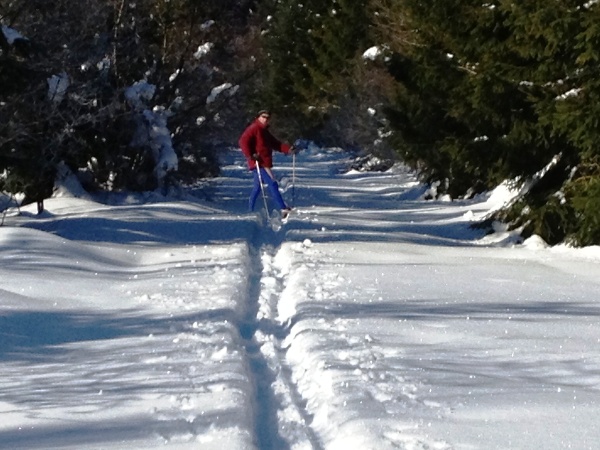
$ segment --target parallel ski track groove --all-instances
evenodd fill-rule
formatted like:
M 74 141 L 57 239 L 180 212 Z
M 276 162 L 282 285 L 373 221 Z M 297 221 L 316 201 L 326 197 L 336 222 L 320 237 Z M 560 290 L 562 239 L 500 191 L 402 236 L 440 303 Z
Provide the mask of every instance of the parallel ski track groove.
M 311 417 L 304 405 L 304 401 L 291 377 L 291 369 L 285 363 L 281 343 L 289 334 L 289 327 L 281 327 L 271 326 L 266 329 L 261 324 L 258 316 L 264 271 L 262 256 L 265 252 L 274 257 L 284 240 L 284 231 L 274 232 L 268 224 L 261 226 L 257 224 L 256 230 L 248 241 L 251 269 L 249 276 L 245 311 L 239 329 L 248 362 L 249 376 L 255 391 L 254 403 L 255 437 L 258 450 L 289 450 L 295 442 L 288 442 L 280 435 L 277 414 L 282 407 L 273 390 L 272 384 L 277 378 L 277 374 L 270 368 L 269 363 L 278 368 L 279 378 L 288 389 L 294 406 L 304 421 L 304 432 L 311 445 L 313 450 L 322 450 L 322 446 L 310 425 Z M 258 329 L 274 338 L 277 354 L 276 361 L 271 361 L 260 350 L 261 343 L 256 339 L 255 333 Z M 277 295 L 282 295 L 283 285 L 278 290 Z

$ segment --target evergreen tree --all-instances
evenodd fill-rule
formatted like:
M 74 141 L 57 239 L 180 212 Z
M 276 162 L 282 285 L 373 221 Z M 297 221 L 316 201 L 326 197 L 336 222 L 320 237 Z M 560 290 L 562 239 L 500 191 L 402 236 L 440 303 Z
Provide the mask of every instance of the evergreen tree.
M 5 174 L 0 182 L 2 189 L 26 193 L 26 199 L 31 201 L 50 196 L 57 167 L 63 163 L 76 173 L 85 175 L 82 179 L 90 189 L 155 189 L 156 183 L 154 153 L 149 147 L 132 145 L 136 121 L 141 120 L 124 99 L 124 90 L 139 80 L 146 80 L 158 87 L 150 105 L 168 112 L 175 148 L 184 164 L 180 165 L 189 179 L 214 174 L 218 169 L 209 142 L 232 139 L 230 128 L 225 126 L 229 118 L 237 116 L 236 95 L 225 95 L 213 102 L 206 100 L 214 87 L 228 82 L 233 86 L 244 74 L 233 56 L 239 36 L 245 34 L 250 1 L 143 0 L 131 3 L 120 0 L 34 2 L 18 0 L 0 5 L 0 21 L 3 26 L 12 25 L 25 37 L 23 46 L 11 45 L 3 33 L 0 42 L 0 171 Z M 49 80 L 57 76 L 69 82 L 66 91 L 59 96 L 52 95 Z M 213 46 L 208 54 L 201 53 L 198 48 L 204 44 Z
M 300 3 L 289 0 L 285 0 L 275 4 L 273 9 L 268 16 L 264 38 L 264 43 L 267 55 L 265 63 L 265 82 L 264 95 L 274 108 L 284 110 L 291 106 L 297 111 L 301 111 L 310 105 L 310 94 L 315 88 L 310 73 L 310 66 L 315 58 L 314 42 L 311 36 L 319 27 L 324 8 L 323 2 L 313 1 Z
M 369 37 L 369 18 L 366 8 L 366 1 L 329 0 L 324 2 L 313 0 L 301 3 L 285 0 L 275 4 L 265 38 L 265 46 L 267 50 L 265 95 L 274 108 L 290 115 L 301 116 L 297 126 L 305 136 L 323 137 L 323 127 L 342 112 L 341 104 L 346 108 L 356 108 L 359 102 L 358 98 L 352 99 L 354 86 L 353 76 L 358 57 L 366 48 Z M 328 134 L 332 138 L 333 129 Z
M 457 1 L 435 2 L 374 0 L 382 13 L 378 17 L 378 28 L 390 44 L 392 52 L 388 68 L 397 80 L 397 98 L 389 113 L 391 124 L 395 128 L 394 143 L 400 154 L 430 181 L 441 180 L 446 190 L 454 195 L 491 188 L 505 178 L 536 179 L 536 185 L 515 208 L 512 215 L 515 225 L 526 225 L 525 233 L 537 232 L 552 243 L 571 237 L 582 243 L 582 229 L 592 230 L 598 219 L 589 215 L 596 205 L 592 199 L 597 190 L 594 180 L 597 119 L 598 4 L 584 1 L 515 3 L 501 0 L 486 3 Z M 540 180 L 533 176 L 554 159 L 556 163 Z
M 325 110 L 331 104 L 335 105 L 340 95 L 352 85 L 354 62 L 361 52 L 367 48 L 368 43 L 369 21 L 364 0 L 337 0 L 332 2 L 325 12 L 321 15 L 317 27 L 313 29 L 310 35 L 314 58 L 307 66 L 313 85 L 313 93 L 308 95 L 315 106 Z
M 560 21 L 569 24 L 569 33 L 556 33 L 556 40 L 562 39 L 565 48 L 560 55 L 560 60 L 568 61 L 564 76 L 555 84 L 556 88 L 555 96 L 544 104 L 545 120 L 552 124 L 554 133 L 565 137 L 570 148 L 575 148 L 575 153 L 570 155 L 569 162 L 560 178 L 561 187 L 547 193 L 547 203 L 554 206 L 550 212 L 561 219 L 561 233 L 555 233 L 555 241 L 568 240 L 578 245 L 600 244 L 600 150 L 598 150 L 600 113 L 600 84 L 598 65 L 600 58 L 600 5 L 594 2 L 573 1 L 568 3 L 568 12 L 563 11 Z M 525 215 L 534 225 L 543 222 L 533 209 L 530 215 Z M 523 219 L 515 221 L 521 223 Z

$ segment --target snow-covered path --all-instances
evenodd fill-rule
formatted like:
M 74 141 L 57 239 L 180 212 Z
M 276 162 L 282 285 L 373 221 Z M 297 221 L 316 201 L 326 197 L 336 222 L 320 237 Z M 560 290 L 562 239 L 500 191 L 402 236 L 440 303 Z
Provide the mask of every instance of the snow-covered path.
M 222 177 L 202 188 L 189 201 L 142 203 L 128 197 L 111 206 L 65 196 L 48 201 L 46 217 L 14 216 L 0 231 L 0 448 L 47 449 L 153 448 L 250 449 L 530 449 L 597 448 L 600 437 L 596 416 L 600 397 L 600 310 L 597 299 L 600 263 L 597 249 L 544 248 L 532 240 L 527 245 L 512 247 L 508 236 L 485 237 L 467 225 L 492 207 L 494 198 L 454 202 L 424 202 L 422 187 L 401 168 L 385 173 L 343 173 L 346 155 L 334 150 L 313 149 L 299 156 L 293 199 L 297 210 L 282 228 L 275 232 L 262 218 L 245 212 L 249 179 L 238 153 L 230 154 Z M 277 160 L 287 200 L 292 200 L 290 159 Z

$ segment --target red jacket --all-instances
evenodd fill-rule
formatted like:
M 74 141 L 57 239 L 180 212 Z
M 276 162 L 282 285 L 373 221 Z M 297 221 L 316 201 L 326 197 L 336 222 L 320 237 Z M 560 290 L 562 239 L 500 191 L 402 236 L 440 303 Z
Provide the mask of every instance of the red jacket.
M 248 126 L 239 139 L 239 145 L 248 162 L 248 166 L 250 170 L 255 169 L 256 163 L 252 158 L 253 153 L 259 155 L 259 164 L 265 168 L 271 168 L 273 165 L 272 155 L 274 150 L 287 154 L 291 151 L 289 145 L 281 142 L 272 135 L 268 129 L 268 125 L 264 125 L 257 119 Z

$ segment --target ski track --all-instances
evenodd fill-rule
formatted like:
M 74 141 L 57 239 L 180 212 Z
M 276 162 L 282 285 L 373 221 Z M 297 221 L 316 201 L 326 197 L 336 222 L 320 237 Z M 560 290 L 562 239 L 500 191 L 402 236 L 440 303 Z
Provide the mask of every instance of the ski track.
M 307 415 L 304 402 L 292 380 L 292 373 L 285 361 L 285 352 L 281 345 L 289 336 L 289 324 L 282 323 L 276 319 L 277 306 L 286 284 L 286 274 L 279 270 L 274 263 L 284 234 L 274 231 L 265 221 L 258 225 L 253 237 L 248 240 L 250 264 L 245 317 L 239 325 L 239 329 L 248 363 L 249 377 L 254 386 L 255 397 L 254 402 L 255 436 L 259 450 L 318 450 L 322 448 L 309 425 L 311 417 Z
M 249 404 L 254 436 L 253 441 L 258 450 L 335 450 L 347 447 L 371 449 L 373 441 L 383 446 L 380 450 L 396 448 L 434 449 L 443 450 L 451 448 L 442 442 L 425 440 L 417 430 L 419 425 L 397 419 L 412 409 L 431 410 L 433 415 L 444 412 L 442 405 L 425 402 L 416 392 L 424 388 L 417 377 L 399 373 L 385 361 L 402 357 L 402 349 L 381 346 L 369 333 L 369 321 L 334 316 L 334 327 L 318 312 L 300 308 L 292 302 L 301 288 L 308 301 L 330 302 L 332 307 L 341 307 L 351 294 L 343 288 L 348 282 L 336 272 L 337 262 L 321 271 L 316 262 L 324 257 L 310 239 L 318 241 L 325 231 L 329 237 L 334 231 L 319 226 L 319 215 L 329 214 L 338 219 L 332 224 L 352 228 L 357 219 L 346 215 L 343 208 L 312 207 L 297 210 L 292 217 L 293 225 L 289 227 L 280 223 L 275 213 L 268 222 L 263 211 L 242 234 L 247 258 L 244 264 L 247 279 L 242 285 L 247 296 L 240 298 L 239 309 L 231 321 L 241 339 L 241 355 L 234 349 L 216 349 L 210 359 L 223 362 L 222 357 L 230 353 L 240 357 L 245 367 L 252 399 L 242 399 Z M 182 413 L 182 427 L 175 434 L 189 441 L 206 431 L 202 422 Z M 229 192 L 232 180 L 244 179 L 238 174 L 228 174 L 226 169 L 223 184 L 215 189 L 211 197 L 219 203 L 235 196 Z M 339 167 L 326 159 L 319 166 L 323 172 L 321 179 L 334 176 L 331 185 L 335 186 L 341 201 L 345 201 L 343 193 L 339 193 Z M 357 202 L 356 193 L 369 188 L 369 177 L 359 177 L 347 183 L 348 198 L 353 197 Z M 189 409 L 189 397 L 170 399 L 175 408 L 184 412 Z M 303 185 L 304 195 L 310 196 L 312 190 L 327 192 L 329 185 Z M 405 185 L 388 195 L 393 202 L 413 188 Z M 356 411 L 369 411 L 370 420 L 357 420 Z M 284 177 L 280 185 L 284 193 L 290 182 Z M 173 438 L 159 430 L 158 434 L 168 443 Z M 330 415 L 332 405 L 339 414 Z M 373 295 L 367 290 L 363 295 Z
M 412 409 L 430 410 L 436 415 L 447 411 L 440 405 L 421 400 L 416 392 L 424 386 L 410 375 L 400 374 L 384 361 L 401 358 L 401 349 L 380 346 L 369 334 L 368 322 L 337 317 L 333 327 L 322 318 L 316 319 L 297 309 L 290 299 L 295 298 L 298 290 L 309 286 L 311 292 L 303 292 L 310 301 L 346 301 L 349 294 L 342 287 L 348 282 L 336 273 L 336 263 L 321 272 L 315 262 L 322 257 L 306 236 L 306 227 L 324 232 L 318 228 L 318 215 L 325 210 L 298 209 L 290 219 L 295 225 L 289 229 L 272 214 L 270 224 L 261 213 L 256 229 L 248 240 L 250 263 L 247 309 L 240 330 L 255 392 L 254 413 L 257 445 L 260 450 L 302 450 L 343 449 L 348 446 L 370 449 L 375 442 L 388 444 L 381 449 L 404 448 L 448 450 L 447 443 L 424 439 L 416 431 L 420 424 L 404 422 L 396 418 Z M 391 200 L 409 194 L 414 185 L 401 186 L 389 195 Z M 369 410 L 373 418 L 363 422 L 355 420 L 354 411 Z M 339 167 L 325 162 L 321 167 L 330 178 L 339 172 Z M 344 217 L 344 209 L 334 208 L 341 224 L 355 222 L 355 217 Z M 335 417 L 329 415 L 331 405 L 348 412 Z M 329 352 L 323 357 L 323 347 L 345 349 L 335 355 Z M 364 189 L 348 181 L 347 193 Z M 290 182 L 284 177 L 281 186 L 284 192 Z M 303 185 L 304 190 L 310 192 L 315 185 Z M 317 186 L 326 191 L 328 186 Z M 359 177 L 355 182 L 366 181 Z

